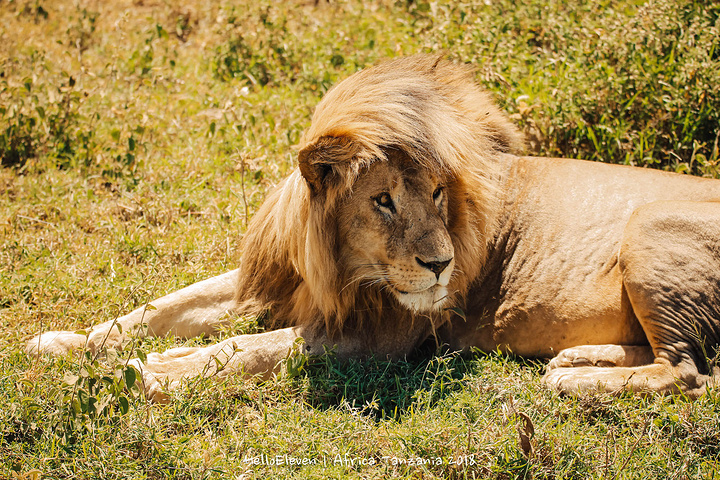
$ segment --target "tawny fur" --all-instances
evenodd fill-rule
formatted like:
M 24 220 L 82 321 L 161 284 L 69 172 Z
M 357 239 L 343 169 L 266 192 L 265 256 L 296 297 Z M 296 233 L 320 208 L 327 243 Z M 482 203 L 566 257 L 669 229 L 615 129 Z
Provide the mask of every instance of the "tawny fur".
M 460 262 L 452 287 L 461 299 L 484 260 L 487 224 L 495 218 L 497 180 L 495 156 L 502 152 L 518 152 L 523 144 L 521 135 L 485 92 L 477 88 L 470 67 L 453 63 L 436 56 L 413 56 L 396 59 L 362 71 L 333 87 L 318 105 L 312 119 L 312 125 L 302 138 L 299 157 L 300 167 L 275 190 L 252 220 L 244 241 L 238 296 L 241 311 L 268 312 L 273 326 L 313 325 L 320 321 L 331 332 L 339 331 L 352 312 L 363 312 L 375 322 L 380 311 L 376 304 L 384 300 L 379 288 L 360 288 L 344 275 L 343 265 L 338 264 L 335 231 L 335 209 L 339 200 L 350 193 L 360 172 L 374 162 L 387 160 L 384 148 L 391 146 L 406 152 L 422 167 L 452 178 L 459 195 L 473 202 L 459 201 L 452 204 L 454 222 L 450 229 Z M 309 164 L 327 164 L 338 178 L 337 185 L 322 192 L 321 198 L 315 198 L 305 179 L 312 175 Z

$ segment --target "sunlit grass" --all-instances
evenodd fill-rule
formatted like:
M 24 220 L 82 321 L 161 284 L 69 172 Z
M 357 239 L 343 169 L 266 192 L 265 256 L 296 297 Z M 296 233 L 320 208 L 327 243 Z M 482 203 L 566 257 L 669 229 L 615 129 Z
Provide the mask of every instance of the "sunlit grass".
M 135 389 L 95 394 L 114 407 L 112 416 L 72 411 L 65 397 L 112 373 L 130 354 L 124 351 L 75 384 L 67 384 L 87 364 L 77 358 L 35 359 L 21 352 L 26 340 L 42 329 L 77 329 L 108 320 L 165 293 L 235 267 L 241 255 L 237 244 L 266 191 L 294 167 L 297 143 L 319 98 L 332 84 L 360 68 L 396 55 L 445 50 L 450 58 L 477 65 L 477 78 L 527 133 L 529 153 L 617 162 L 717 177 L 720 110 L 720 7 L 709 2 L 508 2 L 304 2 L 149 1 L 89 2 L 18 0 L 0 4 L 0 234 L 0 363 L 0 476 L 74 478 L 715 478 L 720 460 L 720 408 L 714 391 L 697 401 L 655 397 L 559 398 L 539 384 L 543 365 L 491 353 L 463 357 L 427 351 L 403 362 L 364 361 L 340 364 L 331 357 L 313 360 L 299 376 L 262 383 L 198 378 L 175 394 L 169 406 L 149 405 Z M 143 353 L 207 340 L 151 339 L 135 346 Z M 253 465 L 253 459 L 280 456 L 308 461 L 309 465 Z M 259 327 L 250 319 L 237 319 L 237 331 L 253 332 Z M 128 398 L 128 413 L 116 416 L 122 397 Z

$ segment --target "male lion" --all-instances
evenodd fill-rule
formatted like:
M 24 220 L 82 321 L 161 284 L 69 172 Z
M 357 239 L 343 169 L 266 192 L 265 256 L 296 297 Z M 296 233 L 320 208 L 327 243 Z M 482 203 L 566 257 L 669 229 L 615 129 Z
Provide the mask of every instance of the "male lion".
M 333 346 L 340 357 L 376 355 L 400 358 L 432 337 L 454 349 L 504 350 L 531 357 L 552 357 L 543 382 L 564 393 L 608 391 L 681 392 L 693 398 L 719 382 L 720 368 L 716 365 L 720 333 L 720 181 L 584 161 L 514 156 L 522 141 L 515 128 L 473 81 L 471 69 L 433 56 L 413 56 L 394 60 L 354 74 L 331 89 L 319 104 L 301 143 L 297 169 L 271 193 L 250 224 L 243 242 L 243 260 L 237 270 L 200 282 L 152 302 L 154 309 L 141 308 L 113 322 L 96 325 L 87 336 L 68 332 L 47 332 L 27 343 L 29 351 L 61 353 L 73 348 L 122 345 L 128 334 L 193 336 L 214 333 L 230 312 L 266 314 L 271 328 L 265 333 L 238 336 L 207 347 L 171 349 L 133 362 L 142 372 L 147 395 L 163 400 L 163 385 L 176 386 L 182 378 L 200 374 L 266 374 L 275 370 L 302 336 L 307 353 L 320 353 Z

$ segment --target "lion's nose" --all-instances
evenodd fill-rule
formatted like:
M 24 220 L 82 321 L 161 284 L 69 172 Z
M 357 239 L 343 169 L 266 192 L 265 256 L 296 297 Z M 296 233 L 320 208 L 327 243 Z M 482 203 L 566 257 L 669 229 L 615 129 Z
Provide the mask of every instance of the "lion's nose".
M 442 261 L 434 261 L 426 262 L 422 260 L 418 257 L 416 257 L 416 260 L 419 265 L 432 271 L 436 276 L 439 279 L 440 274 L 445 270 L 452 260 L 452 257 L 448 260 Z

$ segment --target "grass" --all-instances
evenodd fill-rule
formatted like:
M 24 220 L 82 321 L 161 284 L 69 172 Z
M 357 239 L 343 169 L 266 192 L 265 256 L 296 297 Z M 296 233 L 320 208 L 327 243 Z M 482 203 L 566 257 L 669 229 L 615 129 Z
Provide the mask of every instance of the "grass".
M 720 478 L 720 404 L 714 392 L 693 403 L 676 397 L 560 398 L 539 385 L 543 365 L 490 353 L 464 357 L 426 353 L 406 361 L 339 364 L 330 357 L 311 362 L 302 372 L 263 383 L 196 379 L 167 406 L 148 405 L 123 366 L 129 351 L 107 359 L 78 358 L 34 359 L 21 352 L 26 339 L 42 329 L 77 329 L 104 321 L 167 292 L 234 267 L 242 253 L 236 249 L 247 223 L 268 189 L 295 165 L 295 146 L 319 98 L 335 81 L 382 58 L 445 49 L 451 58 L 478 65 L 477 77 L 527 133 L 530 153 L 600 160 L 719 177 L 720 7 L 709 2 L 676 1 L 556 2 L 549 0 L 446 3 L 417 1 L 338 2 L 198 1 L 167 2 L 143 0 L 113 2 L 19 0 L 0 3 L 0 283 L 0 403 L 0 477 L 28 478 Z M 137 345 L 141 354 L 180 344 L 176 339 L 151 339 Z M 309 465 L 269 465 L 278 456 Z M 237 319 L 241 332 L 258 328 L 250 319 Z

